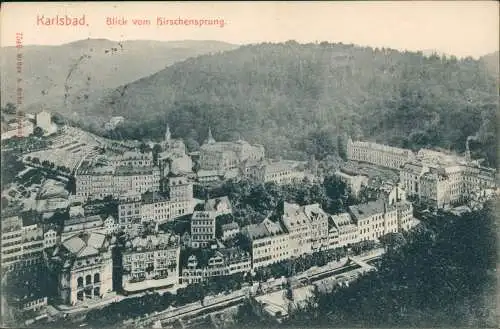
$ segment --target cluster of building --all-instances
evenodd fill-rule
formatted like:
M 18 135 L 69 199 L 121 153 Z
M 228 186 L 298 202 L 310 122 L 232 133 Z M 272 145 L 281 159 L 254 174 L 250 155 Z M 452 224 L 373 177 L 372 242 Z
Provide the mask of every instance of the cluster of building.
M 410 150 L 373 143 L 348 140 L 347 147 L 347 156 L 349 160 L 369 163 L 379 166 L 399 170 L 401 187 L 405 190 L 408 195 L 437 208 L 443 208 L 473 200 L 480 201 L 487 196 L 488 190 L 494 189 L 496 184 L 495 177 L 496 173 L 495 169 L 481 166 L 479 161 L 472 161 L 469 154 L 464 157 L 443 152 L 425 149 L 419 150 L 416 154 Z
M 274 161 L 265 159 L 264 147 L 240 140 L 235 142 L 216 142 L 210 132 L 199 153 L 200 170 L 192 176 L 193 163 L 182 140 L 172 139 L 168 125 L 161 151 L 155 158 L 152 152 L 125 151 L 111 156 L 97 156 L 79 166 L 75 174 L 76 196 L 83 201 L 111 197 L 118 201 L 115 217 L 87 214 L 82 205 L 64 203 L 69 212 L 60 229 L 46 228 L 14 216 L 2 219 L 2 270 L 44 261 L 57 277 L 60 302 L 75 305 L 90 299 L 100 299 L 114 291 L 134 292 L 202 282 L 212 278 L 240 273 L 244 275 L 273 264 L 312 253 L 346 247 L 364 241 L 376 241 L 387 234 L 409 230 L 418 222 L 413 216 L 413 205 L 406 198 L 412 196 L 440 207 L 460 202 L 476 192 L 480 198 L 482 192 L 495 186 L 494 171 L 470 160 L 430 150 L 411 151 L 372 143 L 348 141 L 347 153 L 349 160 L 364 162 L 400 171 L 400 183 L 382 188 L 378 200 L 349 206 L 347 212 L 333 215 L 324 211 L 319 204 L 300 205 L 283 202 L 274 213 L 259 223 L 240 227 L 236 221 L 231 221 L 232 207 L 228 197 L 208 198 L 201 204 L 194 199 L 192 177 L 202 183 L 237 176 L 247 177 L 263 182 L 287 184 L 303 180 L 307 175 L 302 163 L 282 160 Z M 368 182 L 368 177 L 340 169 L 335 173 L 347 186 L 352 194 L 357 195 Z M 189 230 L 183 236 L 160 231 L 159 225 L 181 218 L 189 220 Z M 118 245 L 117 232 L 125 232 L 126 243 Z M 31 308 L 47 300 L 28 301 Z M 189 254 L 180 254 L 185 246 Z
M 242 163 L 246 161 L 256 162 L 264 159 L 265 153 L 264 147 L 261 145 L 252 145 L 245 141 L 241 140 L 234 142 L 218 142 L 213 138 L 210 128 L 207 139 L 200 148 L 199 161 L 201 170 L 206 170 L 225 171 L 233 169 L 239 169 Z
M 12 122 L 8 124 L 5 131 L 2 131 L 1 138 L 2 140 L 7 139 L 14 137 L 27 137 L 32 134 L 33 134 L 36 127 L 40 127 L 43 131 L 45 135 L 49 135 L 55 133 L 57 130 L 57 125 L 52 122 L 52 117 L 50 112 L 43 110 L 35 115 L 31 114 L 18 118 L 16 122 Z
M 208 138 L 201 147 L 199 153 L 199 159 L 200 169 L 197 173 L 197 180 L 201 183 L 209 183 L 237 177 L 244 177 L 263 182 L 273 182 L 277 184 L 288 184 L 303 180 L 308 175 L 304 169 L 304 163 L 299 161 L 285 160 L 279 159 L 275 160 L 265 159 L 265 150 L 263 146 L 258 144 L 252 145 L 245 141 L 241 140 L 233 142 L 216 142 L 212 135 L 209 128 Z
M 237 235 L 246 239 L 249 243 L 245 249 L 233 248 L 225 249 L 223 244 L 216 243 L 217 236 L 215 232 L 218 215 L 211 209 L 194 212 L 191 224 L 191 246 L 197 248 L 202 246 L 218 250 L 214 255 L 206 259 L 200 259 L 194 254 L 189 256 L 187 264 L 182 270 L 182 281 L 186 283 L 201 282 L 211 277 L 239 273 L 244 273 L 307 254 L 350 246 L 362 241 L 377 241 L 386 234 L 407 231 L 419 222 L 413 217 L 413 206 L 406 198 L 405 192 L 397 185 L 382 191 L 378 200 L 351 206 L 347 212 L 335 215 L 327 214 L 319 204 L 300 205 L 284 202 L 276 213 L 257 224 L 251 224 L 240 228 L 235 222 L 222 225 L 221 240 L 232 239 Z

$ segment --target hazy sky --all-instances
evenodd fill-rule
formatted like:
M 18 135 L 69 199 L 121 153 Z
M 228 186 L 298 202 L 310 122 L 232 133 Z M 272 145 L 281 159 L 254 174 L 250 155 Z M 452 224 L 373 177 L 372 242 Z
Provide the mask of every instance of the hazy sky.
M 499 50 L 499 5 L 497 1 L 395 2 L 373 2 L 251 2 L 150 3 L 119 2 L 37 3 L 12 3 L 2 4 L 1 19 L 1 46 L 11 46 L 16 44 L 16 32 L 23 32 L 23 44 L 55 45 L 88 38 L 105 38 L 113 40 L 147 39 L 152 40 L 218 40 L 239 44 L 263 42 L 278 42 L 292 39 L 302 42 L 326 41 L 413 50 L 434 50 L 459 56 L 479 56 Z M 172 19 L 224 19 L 224 26 L 157 26 L 157 17 Z M 46 17 L 60 16 L 85 17 L 86 26 L 37 26 L 37 17 Z M 106 17 L 125 17 L 129 23 L 124 26 L 111 26 L 106 24 Z M 151 19 L 151 26 L 135 26 L 131 20 L 141 18 Z

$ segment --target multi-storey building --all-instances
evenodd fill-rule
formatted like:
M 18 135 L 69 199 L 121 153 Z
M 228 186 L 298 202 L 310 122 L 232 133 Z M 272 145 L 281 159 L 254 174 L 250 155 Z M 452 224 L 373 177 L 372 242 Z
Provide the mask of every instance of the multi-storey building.
M 251 259 L 249 253 L 237 248 L 228 248 L 226 249 L 221 249 L 216 251 L 214 256 L 209 258 L 205 266 L 201 265 L 195 255 L 189 256 L 187 266 L 182 271 L 182 282 L 186 284 L 190 284 L 203 282 L 212 277 L 226 276 L 238 273 L 246 273 L 251 271 Z
M 53 123 L 52 122 L 51 113 L 44 110 L 36 114 L 36 126 L 42 128 L 45 133 L 50 134 L 51 134 L 57 131 L 57 126 Z
M 356 243 L 360 241 L 358 233 L 358 228 L 356 224 L 352 219 L 349 213 L 342 213 L 340 214 L 331 216 L 329 219 L 332 233 L 332 242 L 334 245 L 334 239 L 335 235 L 333 227 L 337 229 L 338 235 L 338 243 L 335 245 L 338 247 L 343 247 L 351 245 Z
M 33 134 L 34 130 L 34 124 L 29 120 L 22 119 L 20 123 L 19 122 L 9 123 L 7 126 L 6 131 L 2 129 L 1 138 L 3 140 L 11 138 L 15 136 L 18 137 L 27 137 L 32 134 Z
M 98 215 L 94 215 L 92 216 L 81 216 L 71 217 L 64 221 L 64 225 L 62 234 L 63 236 L 74 235 L 81 232 L 86 231 L 97 231 L 103 229 L 103 222 L 102 218 Z
M 114 156 L 109 156 L 106 158 L 109 165 L 116 167 L 153 167 L 153 156 L 152 152 L 142 153 L 135 151 L 127 151 L 122 154 Z
M 413 227 L 416 222 L 413 216 L 413 207 L 412 203 L 406 200 L 406 192 L 398 185 L 393 186 L 388 186 L 382 193 L 382 198 L 386 201 L 389 206 L 395 206 L 397 211 L 398 229 L 399 232 L 406 231 Z
M 289 249 L 291 257 L 298 257 L 304 254 L 310 253 L 312 252 L 311 239 L 311 229 L 308 217 L 306 215 L 303 208 L 296 204 L 291 204 L 284 201 L 283 210 L 283 215 L 281 219 L 289 235 Z
M 267 266 L 290 258 L 291 256 L 290 243 L 289 236 L 279 222 L 274 222 L 267 218 L 259 224 L 253 224 L 246 226 L 242 229 L 242 233 L 251 241 L 252 263 L 252 268 L 254 269 Z
M 122 194 L 132 191 L 139 193 L 152 192 L 157 192 L 160 188 L 160 171 L 158 167 L 114 167 L 110 166 L 100 167 L 94 167 L 82 166 L 75 175 L 76 187 L 76 195 L 91 199 L 103 199 L 104 197 L 111 196 L 117 198 Z
M 486 189 L 490 189 L 495 187 L 495 169 L 483 167 L 474 162 L 458 156 L 430 150 L 423 149 L 418 152 L 417 160 L 404 165 L 400 172 L 400 180 L 402 187 L 406 190 L 408 195 L 415 197 L 421 201 L 435 207 L 440 208 L 462 203 L 475 194 L 479 195 Z
M 199 248 L 208 246 L 211 242 L 215 241 L 216 235 L 216 213 L 212 211 L 194 211 L 192 216 L 191 223 L 191 244 L 193 248 Z
M 299 163 L 296 161 L 280 160 L 278 161 L 264 160 L 252 165 L 245 165 L 244 171 L 246 176 L 253 179 L 263 182 L 272 182 L 279 185 L 302 181 L 306 176 L 303 170 L 298 170 Z
M 125 248 L 122 254 L 123 278 L 123 288 L 128 291 L 133 290 L 140 290 L 145 287 L 147 288 L 174 285 L 179 284 L 180 236 L 171 234 L 165 233 L 141 237 L 137 237 L 126 243 Z
M 55 246 L 59 241 L 60 240 L 58 235 L 56 231 L 53 229 L 48 229 L 44 234 L 44 248 L 49 248 Z
M 58 284 L 59 296 L 62 302 L 69 305 L 75 305 L 87 299 L 99 299 L 111 292 L 113 288 L 112 281 L 112 253 L 110 245 L 110 240 L 103 234 L 95 232 L 85 232 L 74 235 L 55 247 L 53 251 L 49 256 L 51 268 L 58 276 Z
M 17 216 L 15 216 L 2 219 L 1 236 L 1 266 L 2 270 L 12 270 L 19 267 L 40 262 L 44 258 L 42 258 L 44 246 L 44 237 L 42 228 L 35 224 L 31 224 L 23 225 L 23 219 Z
M 338 248 L 340 247 L 339 242 L 340 244 L 340 236 L 339 231 L 336 227 L 331 217 L 328 217 L 328 249 L 333 249 Z
M 193 200 L 193 184 L 185 176 L 175 175 L 170 175 L 168 180 L 169 194 L 170 200 L 175 201 L 189 201 Z
M 386 145 L 368 142 L 357 141 L 353 141 L 349 138 L 347 145 L 347 157 L 349 160 L 369 163 L 384 167 L 395 169 L 398 169 L 407 162 L 411 161 L 415 158 L 415 154 L 410 150 L 388 146 Z
M 164 140 L 161 145 L 163 150 L 158 156 L 159 161 L 165 173 L 185 174 L 192 172 L 193 166 L 193 162 L 190 156 L 186 152 L 186 147 L 182 139 L 172 139 L 169 127 L 167 124 L 165 136 Z
M 265 151 L 263 145 L 250 145 L 248 142 L 241 140 L 234 142 L 216 142 L 209 128 L 209 135 L 206 141 L 200 148 L 200 159 L 199 161 L 201 169 L 208 170 L 218 170 L 222 171 L 239 168 L 243 161 L 247 160 L 254 161 L 259 161 L 263 159 Z
M 121 198 L 118 208 L 118 222 L 120 226 L 125 229 L 128 225 L 149 222 L 164 223 L 175 219 L 179 217 L 193 213 L 195 203 L 193 196 L 192 183 L 186 180 L 182 180 L 181 177 L 171 177 L 169 180 L 169 198 L 157 192 L 149 192 L 142 194 L 130 194 Z
M 369 240 L 373 240 L 375 241 L 382 236 L 386 234 L 398 231 L 398 225 L 397 210 L 395 205 L 390 205 L 384 200 L 380 199 L 376 201 L 372 201 L 362 204 L 354 205 L 349 207 L 349 212 L 354 220 L 358 228 L 358 232 L 360 241 Z
M 357 197 L 361 191 L 362 187 L 364 186 L 368 186 L 369 179 L 368 177 L 363 175 L 349 174 L 345 172 L 340 171 L 336 171 L 335 174 L 341 181 L 345 183 L 350 192 L 352 196 Z
M 319 204 L 310 204 L 303 207 L 305 215 L 308 218 L 311 230 L 310 232 L 311 246 L 313 252 L 323 250 L 332 249 L 332 235 L 335 236 L 335 233 L 331 232 L 329 225 L 328 214 L 323 210 Z M 338 238 L 338 232 L 337 235 Z
M 221 226 L 222 236 L 222 240 L 229 240 L 233 238 L 240 232 L 240 228 L 237 222 L 230 222 L 232 223 L 225 224 Z

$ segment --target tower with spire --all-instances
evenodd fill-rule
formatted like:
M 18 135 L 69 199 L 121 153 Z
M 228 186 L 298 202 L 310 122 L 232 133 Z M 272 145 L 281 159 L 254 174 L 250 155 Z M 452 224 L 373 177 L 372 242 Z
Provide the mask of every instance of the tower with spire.
M 166 126 L 165 139 L 165 143 L 168 145 L 170 142 L 171 138 L 171 134 L 168 123 Z
M 206 141 L 205 144 L 209 144 L 216 143 L 216 142 L 212 135 L 211 129 L 210 125 L 208 131 L 208 136 Z

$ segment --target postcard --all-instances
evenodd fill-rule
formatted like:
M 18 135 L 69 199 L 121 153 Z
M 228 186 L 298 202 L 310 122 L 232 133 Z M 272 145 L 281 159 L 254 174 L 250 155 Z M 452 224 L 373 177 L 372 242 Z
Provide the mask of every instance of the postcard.
M 490 1 L 427 1 L 209 2 L 15 2 L 1 5 L 1 209 L 0 290 L 2 327 L 13 328 L 365 328 L 498 327 L 497 251 L 499 67 L 499 2 Z

